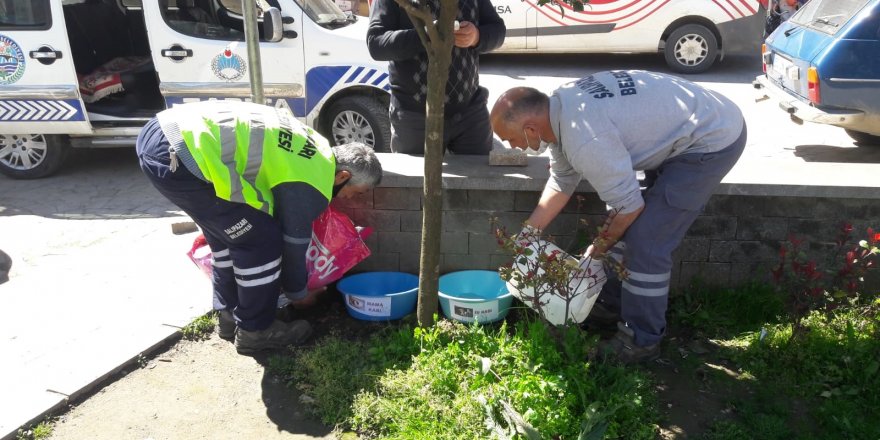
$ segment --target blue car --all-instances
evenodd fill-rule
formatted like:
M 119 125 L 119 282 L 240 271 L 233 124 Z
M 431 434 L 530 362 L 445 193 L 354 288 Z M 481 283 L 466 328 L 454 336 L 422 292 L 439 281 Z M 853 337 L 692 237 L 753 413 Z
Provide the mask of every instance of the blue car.
M 793 121 L 799 123 L 806 121 L 842 127 L 858 143 L 880 145 L 880 0 L 810 0 L 787 21 L 781 24 L 766 40 L 763 51 L 764 74 L 757 77 L 754 84 L 763 96 L 777 101 L 782 109 L 790 114 Z

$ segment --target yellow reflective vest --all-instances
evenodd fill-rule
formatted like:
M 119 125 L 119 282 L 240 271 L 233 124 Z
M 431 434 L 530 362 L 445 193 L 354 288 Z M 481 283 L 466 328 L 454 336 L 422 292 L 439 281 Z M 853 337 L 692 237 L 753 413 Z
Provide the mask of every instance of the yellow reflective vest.
M 329 200 L 331 198 L 335 172 L 335 159 L 328 141 L 312 129 L 296 120 L 288 110 L 244 102 L 219 102 L 215 101 L 179 105 L 163 112 L 159 118 L 165 131 L 166 125 L 176 125 L 189 152 L 206 180 L 213 184 L 217 197 L 228 201 L 244 203 L 272 215 L 274 211 L 274 200 L 271 189 L 279 184 L 289 182 L 304 182 L 315 188 Z

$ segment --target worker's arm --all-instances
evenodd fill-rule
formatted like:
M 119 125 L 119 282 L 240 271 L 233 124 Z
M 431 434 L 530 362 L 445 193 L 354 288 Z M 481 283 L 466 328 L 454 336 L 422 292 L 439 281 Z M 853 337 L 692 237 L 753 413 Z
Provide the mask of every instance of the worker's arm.
M 375 0 L 373 4 L 366 38 L 369 52 L 373 59 L 379 61 L 390 61 L 414 59 L 418 54 L 425 52 L 422 42 L 407 15 L 394 0 Z
M 637 219 L 644 209 L 644 205 L 631 212 L 627 213 L 613 213 L 610 215 L 606 226 L 597 238 L 593 242 L 588 252 L 590 256 L 597 257 L 602 255 L 616 243 L 622 237 L 633 222 Z
M 311 241 L 313 221 L 328 207 L 328 200 L 316 189 L 310 185 L 300 182 L 287 182 L 274 187 L 272 191 L 275 199 L 275 209 L 274 216 L 280 221 L 283 237 L 281 281 L 282 285 L 282 293 L 292 301 L 304 300 L 310 293 L 307 289 L 308 273 L 306 262 L 306 254 Z
M 540 230 L 545 229 L 554 218 L 559 214 L 570 198 L 570 195 L 555 189 L 549 185 L 546 185 L 536 207 L 526 222 L 526 224 Z

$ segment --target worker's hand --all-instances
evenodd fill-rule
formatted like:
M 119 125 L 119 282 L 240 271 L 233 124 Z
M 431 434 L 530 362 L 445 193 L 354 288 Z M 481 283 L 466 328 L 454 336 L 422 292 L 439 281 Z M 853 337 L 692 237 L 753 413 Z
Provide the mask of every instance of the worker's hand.
M 480 37 L 479 30 L 474 24 L 468 21 L 461 21 L 459 25 L 459 29 L 453 33 L 455 39 L 454 43 L 456 47 L 467 48 L 472 47 L 477 45 Z
M 293 301 L 290 303 L 294 308 L 299 309 L 305 309 L 310 308 L 316 305 L 321 294 L 327 290 L 327 287 L 321 287 L 309 291 L 306 297 L 299 300 Z

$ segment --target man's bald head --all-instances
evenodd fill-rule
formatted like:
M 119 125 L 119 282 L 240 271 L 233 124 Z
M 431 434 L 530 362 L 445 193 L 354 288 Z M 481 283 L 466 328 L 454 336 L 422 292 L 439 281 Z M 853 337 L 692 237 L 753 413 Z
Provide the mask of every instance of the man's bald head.
M 504 92 L 498 99 L 493 107 L 491 114 L 491 119 L 494 127 L 496 123 L 502 123 L 505 125 L 521 125 L 524 119 L 538 118 L 542 118 L 547 116 L 549 109 L 549 99 L 547 95 L 531 87 L 516 87 Z

